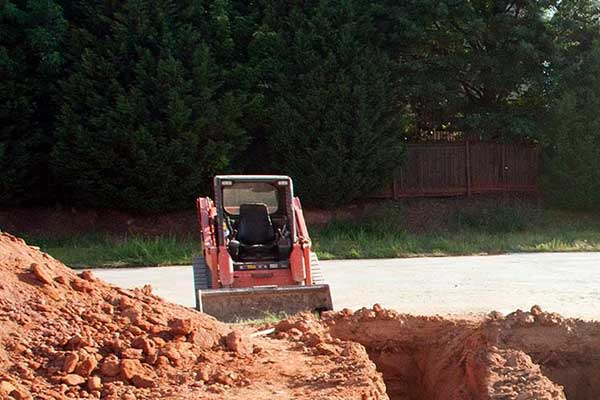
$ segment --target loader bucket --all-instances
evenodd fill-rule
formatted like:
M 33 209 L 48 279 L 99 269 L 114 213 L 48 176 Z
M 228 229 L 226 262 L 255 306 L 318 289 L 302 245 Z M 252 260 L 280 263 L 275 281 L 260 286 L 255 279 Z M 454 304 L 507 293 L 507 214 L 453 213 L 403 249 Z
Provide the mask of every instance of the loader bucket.
M 308 285 L 306 286 L 294 286 L 238 288 L 208 289 L 198 291 L 200 311 L 213 316 L 224 322 L 237 322 L 241 320 L 260 319 L 270 314 L 278 314 L 282 312 L 293 314 L 304 311 L 314 311 L 321 312 L 333 309 L 329 285 Z

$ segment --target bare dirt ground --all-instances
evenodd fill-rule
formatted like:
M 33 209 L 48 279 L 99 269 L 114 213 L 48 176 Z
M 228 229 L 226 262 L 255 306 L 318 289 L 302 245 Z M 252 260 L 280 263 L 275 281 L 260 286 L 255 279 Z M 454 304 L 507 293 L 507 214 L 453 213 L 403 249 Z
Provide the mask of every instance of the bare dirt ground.
M 482 400 L 493 399 L 536 400 L 553 399 L 586 400 L 600 398 L 600 323 L 568 319 L 533 306 L 530 312 L 515 312 L 505 316 L 493 311 L 482 319 L 450 319 L 438 317 L 417 317 L 384 309 L 377 305 L 355 311 L 327 312 L 319 320 L 311 315 L 299 315 L 278 323 L 272 335 L 253 337 L 256 328 L 223 324 L 203 314 L 166 302 L 152 294 L 150 286 L 134 290 L 125 290 L 102 282 L 89 272 L 76 274 L 58 261 L 8 234 L 0 234 L 0 398 L 29 399 L 106 398 L 111 399 L 315 399 Z
M 152 215 L 137 215 L 115 210 L 105 210 L 52 207 L 35 207 L 33 208 L 16 208 L 0 209 L 0 228 L 5 231 L 22 234 L 37 235 L 82 235 L 91 232 L 121 236 L 133 234 L 149 236 L 164 235 L 186 236 L 199 234 L 197 227 L 197 214 L 195 209 Z M 436 232 L 447 228 L 457 210 L 491 207 L 535 207 L 541 200 L 535 196 L 513 194 L 509 195 L 505 194 L 499 195 L 488 194 L 469 197 L 439 198 L 421 198 L 407 199 L 400 203 L 406 211 L 406 218 L 402 226 L 410 233 Z M 334 219 L 345 219 L 356 220 L 375 215 L 381 211 L 381 201 L 374 201 L 351 205 L 334 210 L 304 209 L 304 215 L 309 226 L 323 225 Z M 580 218 L 586 218 L 583 213 Z

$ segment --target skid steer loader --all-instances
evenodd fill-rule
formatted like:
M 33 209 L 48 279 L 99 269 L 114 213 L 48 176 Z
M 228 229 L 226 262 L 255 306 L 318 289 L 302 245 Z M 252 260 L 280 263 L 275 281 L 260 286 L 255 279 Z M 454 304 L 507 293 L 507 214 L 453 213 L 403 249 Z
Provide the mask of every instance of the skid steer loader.
M 201 230 L 203 255 L 193 259 L 194 282 L 196 297 L 196 308 L 223 321 L 231 321 L 262 318 L 266 315 L 284 312 L 290 314 L 302 311 L 324 311 L 333 309 L 329 286 L 324 284 L 317 257 L 311 250 L 311 243 L 299 199 L 293 195 L 292 179 L 287 176 L 245 175 L 223 175 L 214 177 L 214 200 L 204 196 L 197 199 L 197 209 Z

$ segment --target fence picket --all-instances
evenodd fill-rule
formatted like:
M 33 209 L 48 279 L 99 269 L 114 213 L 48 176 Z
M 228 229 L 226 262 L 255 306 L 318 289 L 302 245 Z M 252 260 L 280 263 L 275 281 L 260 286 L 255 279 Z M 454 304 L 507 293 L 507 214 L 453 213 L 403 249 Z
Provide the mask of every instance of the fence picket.
M 391 188 L 376 197 L 392 198 L 469 195 L 473 193 L 510 192 L 538 192 L 538 147 L 532 144 L 506 144 L 491 142 L 439 142 L 408 144 L 404 164 Z

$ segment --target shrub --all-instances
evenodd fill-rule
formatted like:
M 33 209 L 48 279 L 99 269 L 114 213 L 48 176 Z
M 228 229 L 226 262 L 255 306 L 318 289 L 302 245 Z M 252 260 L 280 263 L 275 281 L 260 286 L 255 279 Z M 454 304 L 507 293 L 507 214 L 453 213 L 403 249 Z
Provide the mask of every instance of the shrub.
M 600 115 L 598 111 L 600 107 L 600 41 L 581 58 L 563 78 L 561 92 L 551 103 L 542 143 L 544 147 L 543 172 L 543 182 L 544 190 L 551 202 L 560 207 L 579 209 L 600 209 Z

